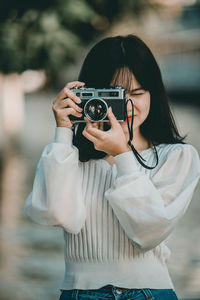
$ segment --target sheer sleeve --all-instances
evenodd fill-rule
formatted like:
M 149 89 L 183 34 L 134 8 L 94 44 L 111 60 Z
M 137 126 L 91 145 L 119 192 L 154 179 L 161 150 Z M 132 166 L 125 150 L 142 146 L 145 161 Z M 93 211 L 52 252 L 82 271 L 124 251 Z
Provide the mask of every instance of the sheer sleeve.
M 65 128 L 56 128 L 56 131 L 54 143 L 50 144 L 45 147 L 38 164 L 35 176 L 32 192 L 28 197 L 24 209 L 24 214 L 37 223 L 44 225 L 61 226 L 67 231 L 75 234 L 79 232 L 84 225 L 86 216 L 86 212 L 81 189 L 82 175 L 82 165 L 78 158 L 78 149 L 72 145 L 72 130 Z
M 200 166 L 198 153 L 192 145 L 180 144 L 175 144 L 160 163 L 154 175 L 150 178 L 145 174 L 141 172 L 135 159 L 132 152 L 126 152 L 115 157 L 115 161 L 117 168 L 118 175 L 114 184 L 109 190 L 107 190 L 105 195 L 113 209 L 121 225 L 130 239 L 139 247 L 145 250 L 149 250 L 155 247 L 167 238 L 180 218 L 183 216 L 189 204 L 200 175 Z

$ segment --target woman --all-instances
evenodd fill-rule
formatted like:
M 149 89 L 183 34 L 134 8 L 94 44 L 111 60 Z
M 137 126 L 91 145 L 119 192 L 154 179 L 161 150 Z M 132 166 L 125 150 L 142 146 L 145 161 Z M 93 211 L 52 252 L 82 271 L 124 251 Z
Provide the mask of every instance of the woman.
M 137 36 L 129 35 L 106 38 L 94 46 L 85 59 L 77 82 L 68 83 L 54 101 L 53 108 L 57 125 L 54 142 L 45 147 L 38 165 L 32 191 L 27 200 L 25 207 L 25 214 L 38 224 L 58 226 L 64 229 L 66 270 L 62 286 L 60 300 L 71 299 L 177 299 L 172 282 L 167 270 L 166 261 L 171 252 L 164 242 L 187 209 L 200 174 L 199 158 L 196 150 L 190 145 L 185 144 L 176 127 L 169 106 L 159 68 L 149 48 Z M 119 123 L 110 108 L 108 112 L 109 123 L 93 123 L 86 118 L 84 123 L 74 127 L 69 115 L 81 117 L 82 111 L 79 106 L 80 100 L 70 89 L 84 85 L 88 87 L 99 88 L 118 86 L 125 88 L 126 94 L 131 101 L 127 101 L 127 120 Z M 140 157 L 146 160 L 142 167 Z M 133 140 L 130 134 L 133 129 Z

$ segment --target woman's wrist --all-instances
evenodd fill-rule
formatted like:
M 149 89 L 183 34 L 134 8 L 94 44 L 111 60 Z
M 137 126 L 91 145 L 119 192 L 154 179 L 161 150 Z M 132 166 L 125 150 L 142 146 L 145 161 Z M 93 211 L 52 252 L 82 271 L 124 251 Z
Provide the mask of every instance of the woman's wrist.
M 70 129 L 72 129 L 72 125 L 61 122 L 57 122 L 56 125 L 58 127 L 62 127 Z
M 127 145 L 119 149 L 111 155 L 113 156 L 114 157 L 120 154 L 127 152 L 131 150 L 129 146 Z

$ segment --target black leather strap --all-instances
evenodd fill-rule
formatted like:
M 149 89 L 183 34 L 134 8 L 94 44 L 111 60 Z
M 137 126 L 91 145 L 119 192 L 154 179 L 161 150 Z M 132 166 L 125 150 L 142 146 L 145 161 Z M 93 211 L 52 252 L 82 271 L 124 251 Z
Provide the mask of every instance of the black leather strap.
M 135 148 L 132 143 L 133 135 L 133 130 L 134 112 L 134 106 L 132 100 L 127 98 L 126 103 L 126 108 L 125 113 L 126 111 L 126 117 L 125 115 L 126 119 L 128 115 L 127 112 L 127 107 L 129 100 L 132 106 L 132 115 L 131 124 L 130 126 L 129 122 L 127 118 L 127 123 L 129 134 L 129 139 L 128 144 L 131 148 L 135 156 L 138 161 L 144 168 L 149 169 L 154 169 L 158 164 L 159 158 L 158 160 L 158 155 L 157 150 L 155 145 L 153 145 L 155 155 L 156 159 L 156 164 L 153 166 L 148 166 L 143 162 L 147 161 L 139 154 Z

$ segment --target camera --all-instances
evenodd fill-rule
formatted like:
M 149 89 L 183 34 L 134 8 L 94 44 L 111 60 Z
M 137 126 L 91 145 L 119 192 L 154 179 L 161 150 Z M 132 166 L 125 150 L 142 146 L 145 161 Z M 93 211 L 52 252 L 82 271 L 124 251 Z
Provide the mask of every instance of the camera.
M 121 122 L 125 121 L 126 103 L 125 89 L 119 87 L 99 89 L 91 88 L 82 87 L 78 88 L 74 88 L 70 90 L 83 101 L 77 105 L 83 109 L 82 113 L 82 117 L 76 117 L 72 115 L 69 116 L 70 120 L 74 122 L 74 123 L 85 122 L 84 119 L 85 115 L 91 122 L 110 122 L 107 116 L 108 108 L 111 106 L 113 112 L 117 120 Z

